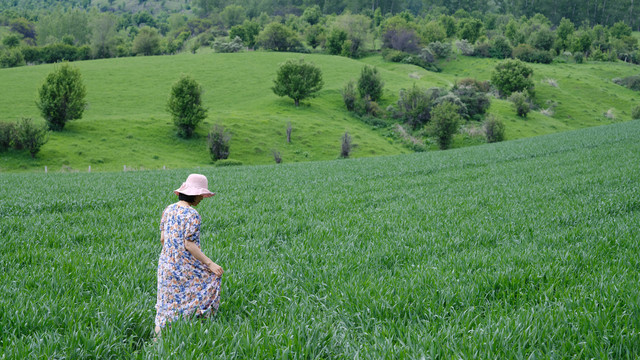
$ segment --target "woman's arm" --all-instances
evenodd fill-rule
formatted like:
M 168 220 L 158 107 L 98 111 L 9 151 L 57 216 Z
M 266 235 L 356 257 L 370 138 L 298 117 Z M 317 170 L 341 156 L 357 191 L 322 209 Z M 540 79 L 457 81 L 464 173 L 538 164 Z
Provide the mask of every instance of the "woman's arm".
M 206 256 L 196 244 L 194 241 L 185 240 L 184 245 L 186 250 L 190 253 L 197 259 L 206 265 L 208 269 L 216 275 L 220 277 L 223 273 L 223 269 L 220 266 L 216 264 Z
M 161 230 L 161 236 L 160 241 L 161 239 L 162 248 L 164 245 L 164 232 L 165 231 Z

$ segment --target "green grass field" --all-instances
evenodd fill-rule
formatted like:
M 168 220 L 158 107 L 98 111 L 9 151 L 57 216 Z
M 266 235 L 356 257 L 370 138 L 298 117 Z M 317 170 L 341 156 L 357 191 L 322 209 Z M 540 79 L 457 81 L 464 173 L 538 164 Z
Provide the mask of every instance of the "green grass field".
M 144 171 L 117 173 L 0 174 L 0 309 L 0 358 L 132 358 L 311 359 L 387 359 L 516 358 L 636 359 L 640 354 L 640 169 L 638 165 L 640 121 L 631 122 L 455 150 L 373 158 L 234 168 L 200 167 L 197 171 L 207 175 L 217 195 L 197 207 L 203 218 L 202 239 L 204 252 L 225 268 L 221 306 L 215 320 L 178 322 L 156 342 L 152 341 L 157 261 L 160 250 L 158 224 L 162 208 L 176 200 L 171 191 L 179 186 L 190 170 Z
M 348 130 L 357 146 L 352 155 L 358 157 L 401 154 L 409 152 L 400 142 L 388 137 L 389 131 L 375 130 L 349 114 L 344 108 L 340 91 L 349 79 L 356 79 L 365 63 L 379 67 L 386 85 L 381 107 L 396 103 L 398 91 L 415 83 L 423 87 L 450 86 L 458 79 L 468 77 L 488 80 L 497 60 L 460 57 L 444 64 L 442 73 L 428 72 L 414 66 L 384 62 L 379 55 L 357 60 L 337 56 L 257 52 L 218 54 L 206 52 L 171 56 L 121 58 L 73 63 L 80 69 L 87 88 L 89 106 L 83 119 L 69 122 L 63 132 L 53 134 L 34 160 L 21 151 L 0 153 L 0 171 L 43 171 L 45 165 L 51 170 L 86 171 L 89 165 L 95 171 L 121 170 L 125 166 L 135 169 L 185 168 L 212 164 L 206 149 L 206 134 L 213 124 L 222 124 L 232 132 L 230 157 L 246 164 L 273 164 L 272 150 L 280 151 L 285 162 L 329 160 L 339 157 L 341 135 Z M 611 79 L 638 73 L 638 67 L 620 63 L 589 63 L 580 65 L 570 64 L 534 65 L 537 101 L 544 109 L 548 100 L 556 101 L 555 115 L 549 117 L 533 111 L 527 120 L 518 119 L 508 102 L 494 99 L 490 111 L 507 123 L 507 139 L 515 139 L 629 120 L 631 108 L 640 102 L 640 94 L 611 83 Z M 35 104 L 38 88 L 55 65 L 41 65 L 0 70 L 0 84 L 11 84 L 0 88 L 0 121 L 15 121 L 22 117 L 30 117 L 42 122 Z M 191 75 L 201 83 L 205 91 L 204 102 L 209 109 L 209 118 L 198 129 L 196 139 L 187 141 L 177 138 L 165 107 L 170 88 L 182 73 Z M 323 69 L 325 86 L 317 98 L 305 101 L 300 108 L 294 108 L 292 100 L 275 96 L 270 89 L 278 65 L 287 59 L 301 57 L 315 63 Z M 286 143 L 285 132 L 288 121 L 293 125 L 293 142 Z M 559 87 L 549 85 L 548 79 L 553 79 Z M 610 109 L 613 119 L 604 116 Z M 457 146 L 466 144 L 457 138 Z

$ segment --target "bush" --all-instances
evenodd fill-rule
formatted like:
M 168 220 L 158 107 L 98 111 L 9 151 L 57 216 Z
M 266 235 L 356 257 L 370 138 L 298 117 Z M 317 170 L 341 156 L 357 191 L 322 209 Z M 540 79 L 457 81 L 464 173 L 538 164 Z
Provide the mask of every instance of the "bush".
M 42 62 L 42 53 L 40 48 L 39 47 L 31 46 L 26 46 L 21 48 L 21 51 L 24 59 L 26 63 L 30 64 L 34 64 Z
M 452 50 L 451 49 L 451 44 L 449 43 L 442 43 L 438 41 L 429 44 L 427 48 L 428 48 L 430 52 L 438 58 L 443 59 L 444 59 L 451 55 Z
M 75 46 L 62 43 L 57 43 L 55 44 L 48 45 L 42 48 L 40 54 L 42 62 L 47 63 L 54 63 L 62 61 L 73 61 L 78 60 L 78 50 Z
M 515 92 L 508 98 L 513 104 L 515 109 L 518 116 L 525 118 L 530 111 L 530 106 L 527 97 L 524 93 L 520 92 Z
M 326 39 L 326 48 L 330 55 L 340 55 L 342 51 L 344 44 L 347 39 L 347 34 L 343 29 L 334 28 L 329 34 Z
M 381 98 L 384 84 L 380 76 L 376 67 L 365 66 L 361 71 L 360 77 L 357 83 L 358 88 L 358 92 L 361 98 L 367 98 L 372 101 L 377 101 Z
M 355 103 L 354 110 L 358 115 L 362 116 L 367 115 L 375 117 L 381 115 L 382 112 L 379 106 L 376 102 L 372 101 L 366 97 L 364 98 L 358 98 Z
M 215 125 L 210 131 L 207 138 L 208 142 L 208 148 L 212 160 L 215 161 L 226 159 L 228 158 L 230 146 L 229 143 L 232 136 L 225 131 L 224 127 L 217 125 Z
M 513 49 L 513 57 L 520 60 L 527 62 L 534 63 L 540 63 L 547 64 L 551 63 L 553 59 L 549 51 L 541 50 L 536 49 L 529 45 L 525 44 L 521 44 Z
M 17 136 L 16 128 L 14 123 L 8 122 L 0 122 L 0 152 L 7 150 L 13 146 Z
M 494 116 L 488 116 L 486 120 L 484 121 L 483 126 L 486 138 L 489 143 L 499 142 L 504 140 L 505 127 L 503 122 Z
M 285 25 L 275 22 L 269 24 L 258 34 L 257 42 L 261 47 L 267 50 L 280 51 L 291 51 L 300 48 L 301 44 L 296 33 L 291 29 Z
M 480 81 L 476 79 L 472 78 L 462 78 L 464 79 L 460 79 L 454 87 L 458 86 L 463 87 L 461 86 L 471 87 L 475 90 L 480 92 L 487 93 L 491 90 L 491 86 L 489 82 L 487 81 Z
M 216 161 L 215 166 L 218 167 L 238 166 L 244 165 L 243 164 L 241 161 L 233 159 L 221 159 L 223 160 Z
M 490 101 L 487 95 L 474 86 L 455 85 L 452 91 L 455 96 L 457 96 L 464 105 L 466 109 L 466 115 L 468 118 L 472 118 L 479 120 L 480 116 L 486 113 L 486 112 L 490 106 Z
M 81 75 L 78 69 L 72 68 L 69 64 L 64 64 L 47 76 L 44 83 L 39 91 L 39 99 L 37 105 L 50 130 L 61 131 L 64 127 L 67 121 L 81 118 L 86 105 L 85 97 L 86 95 L 86 88 L 82 82 Z
M 431 118 L 432 126 L 431 131 L 434 137 L 435 136 L 439 146 L 439 148 L 443 150 L 448 149 L 453 139 L 453 135 L 457 132 L 460 120 L 460 118 L 457 105 L 450 102 L 442 102 L 442 103 L 434 107 L 432 111 Z
M 353 80 L 350 80 L 345 86 L 342 91 L 342 94 L 343 100 L 348 111 L 354 111 L 356 102 L 357 100 L 357 95 L 354 84 Z
M 511 45 L 510 45 L 508 40 L 503 36 L 496 36 L 492 41 L 490 45 L 489 52 L 490 57 L 494 58 L 503 59 L 511 57 L 512 51 Z
M 432 100 L 424 89 L 418 87 L 414 84 L 412 88 L 407 90 L 403 89 L 399 91 L 399 99 L 397 103 L 398 107 L 398 115 L 405 120 L 406 123 L 414 128 L 416 128 L 428 122 L 430 118 L 430 112 L 432 104 Z
M 195 129 L 200 122 L 206 118 L 207 114 L 207 110 L 203 107 L 201 98 L 202 90 L 201 86 L 192 78 L 183 75 L 172 87 L 169 99 L 167 105 L 167 109 L 172 117 L 174 123 L 178 130 L 179 137 L 190 138 L 193 134 Z
M 584 54 L 581 52 L 576 52 L 573 54 L 573 58 L 576 64 L 582 64 L 584 61 Z
M 491 57 L 491 45 L 485 42 L 481 43 L 477 44 L 474 49 L 473 56 L 478 57 L 483 57 L 488 58 L 486 57 Z
M 341 153 L 340 157 L 344 158 L 348 158 L 352 150 L 353 145 L 352 143 L 352 139 L 348 132 L 345 132 L 341 139 Z
M 156 29 L 148 26 L 145 26 L 140 29 L 133 42 L 133 46 L 132 51 L 134 54 L 147 56 L 152 55 L 156 55 L 160 53 L 161 49 L 160 45 L 161 37 L 158 33 Z
M 24 57 L 22 53 L 19 49 L 9 49 L 2 52 L 0 56 L 0 68 L 8 68 L 21 66 L 25 65 L 25 61 Z
M 474 55 L 474 53 L 475 49 L 473 45 L 468 42 L 468 40 L 458 40 L 454 43 L 459 50 L 461 54 L 466 56 L 470 56 Z
M 640 118 L 640 105 L 633 108 L 631 113 L 632 119 L 637 120 L 639 120 Z
M 420 38 L 413 29 L 396 28 L 388 30 L 383 34 L 382 39 L 384 48 L 392 49 L 410 53 L 417 53 L 420 48 Z
M 533 92 L 534 84 L 532 79 L 533 69 L 520 61 L 508 59 L 498 64 L 491 76 L 491 82 L 498 90 L 503 95 L 508 96 L 515 92 L 528 91 L 532 96 Z
M 236 36 L 234 39 L 228 42 L 220 40 L 215 40 L 212 46 L 215 51 L 219 53 L 233 53 L 241 51 L 245 48 L 242 40 L 240 37 Z
M 619 85 L 624 86 L 632 90 L 639 91 L 640 91 L 640 75 L 634 75 L 636 76 L 631 76 L 623 78 L 617 78 L 613 79 L 613 82 Z
M 17 138 L 24 149 L 28 150 L 33 159 L 40 149 L 48 140 L 48 130 L 46 125 L 38 126 L 33 124 L 32 120 L 28 118 L 24 118 L 18 123 L 16 131 Z

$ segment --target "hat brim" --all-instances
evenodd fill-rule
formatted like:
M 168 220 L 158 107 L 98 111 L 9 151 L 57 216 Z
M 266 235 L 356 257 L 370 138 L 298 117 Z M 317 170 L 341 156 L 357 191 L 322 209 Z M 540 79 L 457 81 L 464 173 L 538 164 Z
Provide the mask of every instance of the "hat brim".
M 205 198 L 211 197 L 215 195 L 216 194 L 212 192 L 205 188 L 198 188 L 189 186 L 185 184 L 184 184 L 178 189 L 174 190 L 174 194 L 178 195 L 181 193 L 185 195 L 192 196 L 196 196 L 201 195 Z

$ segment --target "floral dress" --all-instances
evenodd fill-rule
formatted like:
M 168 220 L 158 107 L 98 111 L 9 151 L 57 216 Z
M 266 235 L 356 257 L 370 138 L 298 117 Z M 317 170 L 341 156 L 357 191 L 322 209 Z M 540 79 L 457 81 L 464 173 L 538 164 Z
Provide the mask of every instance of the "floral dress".
M 200 233 L 201 218 L 197 211 L 191 207 L 172 204 L 167 207 L 163 213 L 160 228 L 164 235 L 164 245 L 159 259 L 157 275 L 157 296 L 155 324 L 163 329 L 166 324 L 181 317 L 185 318 L 192 315 L 206 317 L 214 314 L 219 307 L 221 278 L 208 271 L 208 267 L 185 249 L 184 241 L 193 241 L 200 248 L 199 232 Z

